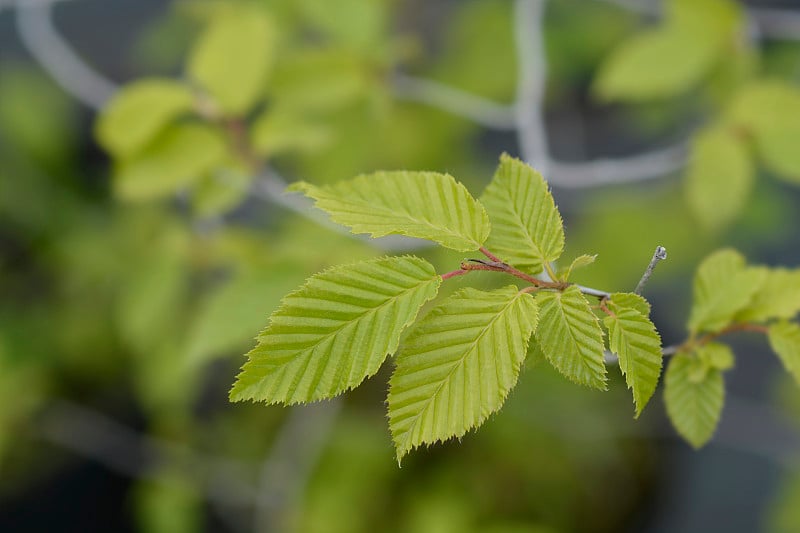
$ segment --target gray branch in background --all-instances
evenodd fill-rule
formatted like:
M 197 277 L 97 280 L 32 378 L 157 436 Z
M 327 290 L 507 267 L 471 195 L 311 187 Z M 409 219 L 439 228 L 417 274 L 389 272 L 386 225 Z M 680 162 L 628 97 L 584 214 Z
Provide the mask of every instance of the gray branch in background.
M 418 78 L 400 73 L 396 73 L 392 80 L 392 87 L 394 96 L 399 99 L 418 102 L 446 111 L 454 115 L 462 117 L 490 129 L 505 130 L 514 130 L 517 126 L 514 107 L 510 105 L 502 105 L 487 99 L 435 81 Z
M 515 102 L 516 122 L 518 140 L 523 159 L 536 168 L 545 176 L 549 176 L 549 147 L 544 115 L 544 103 L 547 75 L 547 67 L 543 31 L 546 0 L 514 0 L 514 32 L 517 60 L 518 82 Z
M 63 89 L 85 105 L 99 111 L 118 89 L 116 85 L 89 66 L 72 48 L 67 41 L 60 36 L 53 24 L 52 17 L 52 0 L 44 1 L 25 1 L 17 0 L 16 5 L 16 27 L 23 44 L 33 57 Z

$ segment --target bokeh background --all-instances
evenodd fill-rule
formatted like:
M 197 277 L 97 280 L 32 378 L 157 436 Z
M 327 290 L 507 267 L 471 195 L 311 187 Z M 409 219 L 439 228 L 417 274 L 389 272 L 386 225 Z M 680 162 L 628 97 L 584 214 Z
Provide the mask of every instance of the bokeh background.
M 756 263 L 800 265 L 800 5 L 796 2 L 565 0 L 195 0 L 0 0 L 0 531 L 291 532 L 549 533 L 564 532 L 800 532 L 800 394 L 761 337 L 735 336 L 736 368 L 726 375 L 727 397 L 719 432 L 698 452 L 677 438 L 666 417 L 660 389 L 640 419 L 634 420 L 630 396 L 616 369 L 606 394 L 573 386 L 543 365 L 527 368 L 502 411 L 462 440 L 414 452 L 397 468 L 383 404 L 392 362 L 358 389 L 334 401 L 288 408 L 227 402 L 227 392 L 246 352 L 282 296 L 324 266 L 413 249 L 447 272 L 464 257 L 401 240 L 369 242 L 337 231 L 302 198 L 280 194 L 288 181 L 327 183 L 380 169 L 425 169 L 452 173 L 479 196 L 503 151 L 525 158 L 544 173 L 566 221 L 567 259 L 586 252 L 600 254 L 576 279 L 604 290 L 633 290 L 657 244 L 669 251 L 645 290 L 666 346 L 684 340 L 694 268 L 705 255 L 722 246 L 735 246 Z M 237 88 L 261 72 L 251 104 L 230 112 L 208 100 L 192 75 L 192 62 L 219 20 L 239 20 L 241 31 L 214 30 L 231 42 L 219 83 Z M 752 110 L 781 141 L 763 146 L 745 130 L 739 152 L 698 156 L 702 134 L 726 121 L 745 88 L 767 82 L 779 96 Z M 165 115 L 157 100 L 110 117 L 108 103 L 153 78 L 194 91 L 193 118 L 165 117 L 162 131 L 131 149 L 141 116 Z M 752 163 L 744 173 L 729 162 L 743 153 Z M 641 44 L 655 34 L 669 36 L 650 47 Z

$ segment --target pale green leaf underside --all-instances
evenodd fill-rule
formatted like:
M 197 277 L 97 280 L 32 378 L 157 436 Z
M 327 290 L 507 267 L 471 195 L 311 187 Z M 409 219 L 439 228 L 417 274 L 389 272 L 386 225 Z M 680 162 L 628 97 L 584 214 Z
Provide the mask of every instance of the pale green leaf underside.
M 747 307 L 739 312 L 736 316 L 736 321 L 749 322 L 764 322 L 772 318 L 792 319 L 800 310 L 800 270 L 770 269 L 766 275 L 766 279 L 761 287 L 753 296 L 752 300 Z
M 562 292 L 550 291 L 540 291 L 535 298 L 539 306 L 539 325 L 536 332 L 536 338 L 551 364 L 565 376 L 576 383 L 603 390 L 607 389 L 606 382 L 606 370 L 604 362 L 604 349 L 602 331 L 594 314 L 587 300 L 576 286 L 571 286 Z
M 718 126 L 703 131 L 694 138 L 686 181 L 686 189 L 687 202 L 695 217 L 708 231 L 717 231 L 731 223 L 745 207 L 755 178 L 755 169 L 750 154 L 750 150 L 744 140 L 739 138 L 732 129 Z
M 389 257 L 340 266 L 312 276 L 303 287 L 285 297 L 280 308 L 270 317 L 270 324 L 258 337 L 259 343 L 251 352 L 230 394 L 232 401 L 251 400 L 289 404 L 329 398 L 356 386 L 376 372 L 388 355 L 396 350 L 403 329 L 414 321 L 421 306 L 436 295 L 441 279 L 427 261 L 413 257 Z
M 645 317 L 649 317 L 651 308 L 649 302 L 643 297 L 634 293 L 616 293 L 611 293 L 610 302 L 619 307 L 635 309 L 636 310 Z
M 520 366 L 526 356 L 528 340 L 537 323 L 537 308 L 533 298 L 528 293 L 520 293 L 514 285 L 490 292 L 467 288 L 457 292 L 420 321 L 410 333 L 397 359 L 397 367 L 391 379 L 388 399 L 390 427 L 399 460 L 414 447 L 464 435 L 468 430 L 481 424 L 492 413 L 500 408 L 509 392 L 516 383 Z
M 747 306 L 766 278 L 766 269 L 747 267 L 743 256 L 732 249 L 722 249 L 707 257 L 698 268 L 694 281 L 693 302 L 688 325 L 691 332 L 707 331 L 716 332 L 730 324 L 736 314 Z
M 192 52 L 187 68 L 189 76 L 211 94 L 217 104 L 228 114 L 241 115 L 250 109 L 263 93 L 263 89 L 274 58 L 274 32 L 273 24 L 263 11 L 256 9 L 242 8 L 222 13 L 212 19 L 209 25 L 200 37 Z
M 656 389 L 662 366 L 661 339 L 651 321 L 637 310 L 628 308 L 619 308 L 614 306 L 615 316 L 608 316 L 603 320 L 609 332 L 609 349 L 618 355 L 619 367 L 625 377 L 628 388 L 632 390 L 634 400 L 636 408 L 636 417 L 639 416 Z
M 505 261 L 521 269 L 537 274 L 543 270 L 543 265 L 559 258 L 564 248 L 564 236 L 562 220 L 546 183 L 540 174 L 528 165 L 503 153 L 497 170 L 481 199 L 490 215 L 492 230 L 486 246 Z
M 703 446 L 712 436 L 717 426 L 721 413 L 724 400 L 724 384 L 720 370 L 710 369 L 698 380 L 690 378 L 695 367 L 703 363 L 697 359 L 684 354 L 680 354 L 673 357 L 666 372 L 664 396 L 668 415 L 678 433 L 695 448 Z
M 96 134 L 99 142 L 104 148 L 117 157 L 129 157 L 142 148 L 166 126 L 170 121 L 192 109 L 194 98 L 192 92 L 187 86 L 171 80 L 153 79 L 146 79 L 125 86 L 114 97 L 103 110 L 96 125 Z
M 352 228 L 353 233 L 368 233 L 375 237 L 398 234 L 431 240 L 449 248 L 460 251 L 473 251 L 481 247 L 490 232 L 489 218 L 483 206 L 469 194 L 466 188 L 450 175 L 430 172 L 391 171 L 364 175 L 329 186 L 317 186 L 304 182 L 295 183 L 287 190 L 299 191 L 316 200 L 316 207 L 330 214 L 333 221 Z
M 800 384 L 800 326 L 795 323 L 783 321 L 770 326 L 768 333 L 768 339 L 771 347 L 778 356 L 784 366 L 793 376 L 796 381 Z

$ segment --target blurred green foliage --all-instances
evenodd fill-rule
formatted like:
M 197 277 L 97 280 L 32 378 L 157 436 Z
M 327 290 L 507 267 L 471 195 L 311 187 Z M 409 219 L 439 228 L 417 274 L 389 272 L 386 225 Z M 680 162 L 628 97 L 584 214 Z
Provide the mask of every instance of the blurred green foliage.
M 71 457 L 47 444 L 43 429 L 50 406 L 66 401 L 90 405 L 113 416 L 141 413 L 143 433 L 247 464 L 255 485 L 258 468 L 285 424 L 282 408 L 227 404 L 227 389 L 246 351 L 281 297 L 310 274 L 333 264 L 377 256 L 383 252 L 250 194 L 260 164 L 268 164 L 288 176 L 321 185 L 382 168 L 448 171 L 479 192 L 502 151 L 516 148 L 511 135 L 493 134 L 464 118 L 393 95 L 392 74 L 397 68 L 502 102 L 513 101 L 517 79 L 511 1 L 483 0 L 443 3 L 371 1 L 180 1 L 145 28 L 129 59 L 144 75 L 126 85 L 96 123 L 97 142 L 112 158 L 98 165 L 86 113 L 35 64 L 3 62 L 0 69 L 0 456 L 2 495 L 16 494 L 61 470 Z M 643 147 L 642 138 L 665 144 L 681 133 L 707 128 L 694 138 L 687 180 L 553 193 L 566 216 L 567 257 L 599 252 L 597 262 L 581 270 L 581 282 L 611 290 L 633 288 L 656 243 L 671 252 L 651 282 L 657 324 L 669 342 L 680 337 L 688 308 L 691 275 L 699 259 L 721 243 L 796 266 L 797 182 L 800 171 L 799 47 L 785 42 L 751 42 L 736 2 L 674 0 L 664 22 L 644 25 L 636 15 L 603 2 L 551 1 L 545 29 L 549 66 L 548 118 L 555 131 L 581 113 L 583 130 L 554 135 L 553 150 L 566 154 L 613 154 Z M 655 409 L 634 424 L 623 379 L 616 377 L 607 394 L 577 389 L 532 359 L 501 415 L 461 441 L 415 455 L 398 471 L 384 422 L 385 376 L 380 374 L 345 401 L 303 494 L 289 494 L 279 508 L 289 532 L 464 531 L 515 532 L 620 531 L 653 499 L 663 453 L 656 439 L 663 416 Z M 141 531 L 201 531 L 219 503 L 208 497 L 210 478 L 168 462 L 153 478 L 134 482 L 128 500 Z M 766 523 L 776 532 L 797 530 L 797 482 L 789 479 Z M 457 267 L 463 253 L 420 250 L 441 272 Z M 775 400 L 780 406 L 799 406 L 794 389 Z M 718 134 L 726 139 L 722 148 L 702 140 Z M 233 508 L 249 524 L 251 509 Z

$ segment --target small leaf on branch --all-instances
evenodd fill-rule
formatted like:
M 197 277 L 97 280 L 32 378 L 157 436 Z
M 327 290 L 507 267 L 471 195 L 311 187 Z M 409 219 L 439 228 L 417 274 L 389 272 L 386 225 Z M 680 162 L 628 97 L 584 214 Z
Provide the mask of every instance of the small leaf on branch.
M 710 369 L 716 369 L 721 371 L 725 371 L 733 368 L 735 359 L 733 352 L 728 345 L 716 342 L 709 342 L 696 349 L 695 353 L 697 358 L 706 366 Z
M 468 430 L 482 424 L 490 414 L 498 410 L 517 381 L 520 366 L 525 358 L 529 339 L 537 324 L 537 307 L 531 294 L 519 292 L 513 285 L 490 292 L 467 288 L 454 294 L 420 321 L 410 333 L 397 360 L 397 367 L 391 379 L 388 401 L 390 425 L 399 460 L 414 447 L 465 435 Z
M 103 110 L 96 125 L 96 135 L 101 145 L 116 157 L 130 157 L 140 150 L 164 128 L 170 121 L 192 110 L 194 98 L 190 89 L 185 85 L 171 80 L 153 79 L 145 79 L 125 86 L 120 90 Z
M 786 321 L 781 321 L 769 327 L 768 334 L 769 343 L 774 352 L 776 353 L 786 369 L 790 372 L 796 381 L 800 384 L 800 325 Z
M 737 313 L 746 307 L 763 284 L 767 275 L 766 269 L 746 266 L 744 257 L 733 249 L 722 249 L 707 257 L 698 268 L 694 281 L 693 294 L 693 303 L 688 324 L 690 332 L 695 333 L 702 331 L 717 332 L 729 325 Z
M 299 191 L 316 200 L 315 206 L 328 213 L 333 221 L 352 228 L 353 233 L 368 233 L 375 237 L 398 234 L 431 240 L 445 247 L 460 251 L 473 251 L 481 247 L 490 232 L 489 218 L 483 206 L 471 196 L 467 189 L 450 175 L 430 172 L 392 171 L 364 175 L 329 186 L 317 186 L 302 181 L 289 186 L 288 191 Z
M 750 304 L 736 315 L 736 320 L 743 322 L 765 322 L 770 319 L 790 319 L 795 317 L 800 310 L 800 270 L 770 269 L 762 286 L 754 295 Z
M 638 417 L 655 391 L 661 371 L 662 364 L 661 339 L 652 322 L 637 309 L 619 307 L 610 303 L 614 315 L 605 317 L 604 322 L 609 332 L 609 349 L 618 355 L 619 366 L 626 379 L 626 384 L 632 391 Z
M 588 255 L 584 254 L 579 256 L 575 258 L 565 272 L 559 276 L 563 281 L 568 281 L 570 277 L 573 270 L 587 266 L 593 263 L 596 259 L 598 255 Z
M 251 400 L 289 404 L 329 398 L 355 387 L 378 370 L 388 354 L 396 351 L 402 330 L 414 321 L 421 306 L 436 295 L 441 279 L 430 264 L 421 259 L 409 256 L 381 258 L 333 268 L 313 276 L 298 290 L 285 297 L 280 308 L 271 315 L 269 327 L 258 336 L 259 343 L 251 352 L 230 394 L 232 401 Z
M 651 308 L 649 303 L 643 296 L 633 293 L 621 293 L 612 293 L 609 300 L 617 307 L 634 309 L 644 316 L 649 317 Z
M 585 297 L 576 286 L 571 286 L 562 292 L 554 291 L 539 291 L 535 298 L 539 306 L 539 325 L 536 332 L 536 338 L 551 364 L 565 376 L 576 383 L 603 390 L 607 389 L 604 356 L 603 334 L 597 319 Z
M 480 199 L 490 214 L 492 230 L 486 245 L 506 262 L 534 274 L 541 272 L 545 264 L 554 261 L 560 257 L 564 247 L 563 223 L 547 185 L 542 176 L 531 167 L 519 160 L 503 154 L 498 168 L 491 182 Z
M 724 401 L 724 385 L 721 373 L 716 369 L 708 369 L 704 374 L 696 371 L 706 365 L 696 357 L 684 354 L 677 354 L 671 360 L 666 371 L 664 396 L 668 415 L 678 433 L 695 448 L 700 448 L 711 438 L 718 424 Z M 691 379 L 692 375 L 701 377 L 698 379 Z

